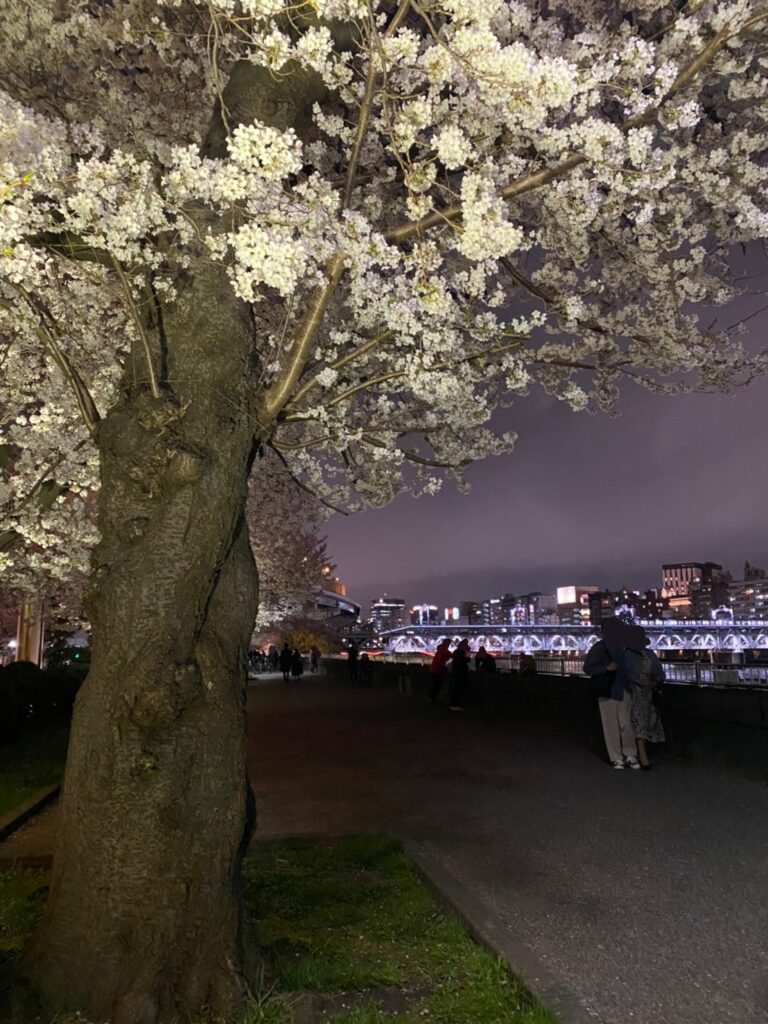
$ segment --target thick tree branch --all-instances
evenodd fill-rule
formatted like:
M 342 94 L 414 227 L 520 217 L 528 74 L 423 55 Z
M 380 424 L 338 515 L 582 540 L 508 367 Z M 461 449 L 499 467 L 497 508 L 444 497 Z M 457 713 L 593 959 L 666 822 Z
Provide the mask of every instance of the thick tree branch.
M 387 27 L 384 33 L 384 38 L 390 37 L 400 27 L 408 12 L 412 0 L 402 0 L 396 12 Z
M 326 283 L 316 288 L 311 298 L 302 323 L 294 339 L 289 360 L 274 383 L 267 391 L 260 404 L 258 419 L 265 424 L 271 422 L 287 401 L 303 370 L 320 324 L 342 275 L 344 266 L 343 256 L 338 252 L 326 265 Z
M 130 284 L 121 265 L 113 256 L 111 262 L 123 289 L 130 313 L 139 335 L 144 350 L 151 392 L 154 399 L 159 399 L 160 395 L 153 364 L 151 351 L 144 327 L 133 297 Z
M 347 171 L 341 209 L 347 209 L 350 204 L 363 143 L 370 119 L 374 97 L 377 74 L 373 54 L 369 52 L 369 59 L 364 94 L 361 106 L 352 149 Z

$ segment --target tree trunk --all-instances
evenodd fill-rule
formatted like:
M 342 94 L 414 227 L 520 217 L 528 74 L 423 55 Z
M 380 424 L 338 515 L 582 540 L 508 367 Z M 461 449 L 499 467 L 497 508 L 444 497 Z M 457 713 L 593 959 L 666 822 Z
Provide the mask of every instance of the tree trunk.
M 244 523 L 247 480 L 254 449 L 252 334 L 247 308 L 233 297 L 223 269 L 209 268 L 190 276 L 151 334 L 155 361 L 169 385 L 159 400 L 148 393 L 143 348 L 134 353 L 123 397 L 100 425 L 101 487 L 99 518 L 102 540 L 95 551 L 89 609 L 93 630 L 92 667 L 76 703 L 61 803 L 61 821 L 48 908 L 20 970 L 48 1009 L 80 1009 L 91 1019 L 119 1024 L 146 1024 L 209 1014 L 227 1017 L 241 1007 L 247 984 L 239 891 L 240 863 L 251 832 L 245 820 L 249 791 L 245 773 L 245 655 L 256 610 L 257 580 Z

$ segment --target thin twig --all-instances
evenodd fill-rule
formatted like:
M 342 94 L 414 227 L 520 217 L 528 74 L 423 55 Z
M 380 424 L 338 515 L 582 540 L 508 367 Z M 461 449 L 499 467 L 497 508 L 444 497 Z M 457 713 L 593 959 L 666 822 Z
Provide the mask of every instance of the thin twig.
M 427 458 L 409 449 L 397 449 L 407 460 L 422 465 L 432 468 L 455 469 L 462 469 L 472 461 L 468 459 L 455 462 L 444 462 Z M 380 448 L 389 448 L 387 444 L 364 433 L 360 439 L 365 443 Z
M 336 506 L 311 489 L 296 476 L 285 457 L 279 449 L 271 446 L 293 480 L 300 489 L 315 499 L 319 501 L 328 508 L 337 513 L 346 516 L 350 515 L 348 511 Z
M 151 352 L 147 337 L 132 295 L 131 288 L 124 271 L 116 257 L 112 256 L 112 263 L 123 288 L 131 315 L 139 334 L 144 350 L 147 364 L 151 393 L 156 400 L 161 397 L 157 383 L 153 365 Z
M 483 350 L 482 352 L 463 357 L 461 359 L 422 368 L 422 372 L 428 373 L 454 369 L 466 363 L 475 361 L 485 358 L 492 358 L 518 347 L 521 341 L 529 340 L 527 336 L 515 336 L 513 341 L 505 345 Z M 390 372 L 369 378 L 354 385 L 337 395 L 327 403 L 327 409 L 344 401 L 359 392 L 391 380 L 407 376 L 410 370 L 390 371 Z M 283 422 L 291 422 L 306 419 L 301 413 L 287 415 Z
M 385 330 L 333 362 L 329 364 L 328 368 L 337 370 L 354 361 L 374 348 L 394 334 L 393 330 Z M 318 379 L 315 375 L 299 389 L 285 406 L 286 409 L 294 407 L 308 392 L 318 385 Z
M 22 296 L 37 318 L 36 329 L 41 340 L 72 389 L 84 423 L 92 437 L 96 437 L 100 414 L 87 386 L 67 355 L 60 346 L 55 334 L 57 329 L 55 320 L 44 304 L 32 296 L 20 285 L 11 283 L 11 287 Z
M 364 93 L 354 139 L 352 151 L 348 165 L 341 210 L 348 208 L 350 204 L 363 143 L 370 119 L 373 101 L 377 74 L 372 52 L 369 52 L 369 60 Z

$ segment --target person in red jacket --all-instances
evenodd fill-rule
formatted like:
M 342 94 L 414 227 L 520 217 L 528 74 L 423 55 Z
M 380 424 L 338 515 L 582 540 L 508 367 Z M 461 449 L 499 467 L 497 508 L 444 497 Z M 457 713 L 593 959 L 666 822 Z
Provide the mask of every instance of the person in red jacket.
M 450 638 L 444 638 L 439 644 L 436 650 L 431 663 L 429 671 L 432 676 L 432 685 L 430 689 L 430 703 L 437 703 L 441 691 L 445 680 L 447 665 L 452 656 L 450 649 Z

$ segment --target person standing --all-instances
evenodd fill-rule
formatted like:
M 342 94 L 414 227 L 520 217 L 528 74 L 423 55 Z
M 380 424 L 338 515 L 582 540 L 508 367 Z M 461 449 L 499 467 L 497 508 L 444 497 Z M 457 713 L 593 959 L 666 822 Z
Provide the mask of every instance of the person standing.
M 663 725 L 654 697 L 665 678 L 663 666 L 656 655 L 648 649 L 650 642 L 644 629 L 639 626 L 633 626 L 633 641 L 629 641 L 625 654 L 627 661 L 627 672 L 634 685 L 632 698 L 631 721 L 637 745 L 638 758 L 641 768 L 647 771 L 651 769 L 647 744 L 665 742 L 665 735 Z
M 429 697 L 431 703 L 437 703 L 444 684 L 448 663 L 452 656 L 450 650 L 450 638 L 443 638 L 438 645 L 432 660 L 429 670 L 432 680 Z
M 366 687 L 370 687 L 372 684 L 372 680 L 371 661 L 367 652 L 363 652 L 359 660 L 359 681 L 361 686 Z
M 291 656 L 291 676 L 298 680 L 303 674 L 303 659 L 299 650 L 298 649 L 294 649 Z
M 269 671 L 273 672 L 277 671 L 279 662 L 279 653 L 274 644 L 270 644 L 269 647 L 267 657 Z
M 310 670 L 313 674 L 317 672 L 320 658 L 320 651 L 317 645 L 313 644 L 310 650 Z
M 496 676 L 497 668 L 495 657 L 489 654 L 484 646 L 480 646 L 475 657 L 475 666 L 479 695 L 486 710 L 498 709 L 499 705 L 498 681 Z
M 350 641 L 348 648 L 348 660 L 350 681 L 356 686 L 358 679 L 358 667 L 359 649 L 355 641 Z
M 469 672 L 469 642 L 466 638 L 461 640 L 453 655 L 452 662 L 450 684 L 450 711 L 463 711 L 467 693 Z
M 520 657 L 518 675 L 518 679 L 527 678 L 535 674 L 536 670 L 536 665 L 534 657 L 529 652 L 523 652 Z
M 279 655 L 279 666 L 282 673 L 284 682 L 289 682 L 291 669 L 292 658 L 290 649 L 288 643 L 286 641 Z
M 630 626 L 618 619 L 612 618 L 603 621 L 601 628 L 602 638 L 591 647 L 584 660 L 584 671 L 593 681 L 598 698 L 598 703 L 606 749 L 611 766 L 618 771 L 627 767 L 637 770 L 641 768 L 637 755 L 637 747 L 631 721 L 632 699 L 634 685 L 627 673 L 626 666 L 625 648 L 633 639 Z

